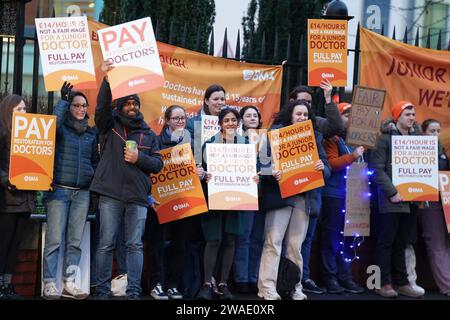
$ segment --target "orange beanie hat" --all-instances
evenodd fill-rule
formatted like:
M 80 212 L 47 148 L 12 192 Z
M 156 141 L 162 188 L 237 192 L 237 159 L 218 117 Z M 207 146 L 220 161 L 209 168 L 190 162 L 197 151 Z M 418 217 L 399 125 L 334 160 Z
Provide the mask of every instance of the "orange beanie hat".
M 415 107 L 414 106 L 411 102 L 405 101 L 398 101 L 394 106 L 391 111 L 394 122 L 398 122 L 397 121 L 404 109 L 411 106 L 411 107 Z
M 338 104 L 338 109 L 340 113 L 340 114 L 344 114 L 347 110 L 351 108 L 351 104 L 344 102 Z

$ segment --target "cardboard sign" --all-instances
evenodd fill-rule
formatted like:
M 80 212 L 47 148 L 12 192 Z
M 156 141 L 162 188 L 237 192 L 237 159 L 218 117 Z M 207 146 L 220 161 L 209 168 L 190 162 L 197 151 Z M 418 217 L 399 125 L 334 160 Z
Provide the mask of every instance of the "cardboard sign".
M 12 129 L 9 178 L 11 183 L 21 190 L 50 190 L 53 178 L 53 170 L 55 150 L 56 128 L 56 116 L 21 113 L 14 112 L 12 120 Z
M 157 202 L 161 203 L 156 206 L 156 210 L 160 224 L 184 218 L 208 211 L 199 177 L 196 173 L 196 168 L 192 153 L 190 144 L 183 144 L 166 149 L 160 151 L 164 162 L 164 167 L 160 173 L 151 175 L 152 185 L 152 194 Z
M 349 167 L 347 171 L 346 188 L 346 206 L 344 230 L 344 236 L 370 236 L 370 197 L 369 178 L 368 174 L 367 163 L 357 163 L 353 162 Z
M 44 78 L 45 87 L 47 91 L 59 91 L 65 81 L 70 82 L 76 90 L 97 89 L 93 59 L 87 20 L 85 16 L 80 17 L 48 18 L 36 18 L 35 22 Z
M 340 87 L 345 87 L 347 84 L 347 51 L 348 21 L 338 20 L 308 19 L 308 86 L 319 86 L 322 80 L 327 79 L 331 82 L 333 86 Z
M 438 138 L 435 136 L 392 136 L 392 180 L 394 185 L 399 193 L 405 201 L 439 201 L 438 190 Z
M 210 139 L 219 132 L 221 128 L 218 121 L 218 117 L 217 116 L 207 115 L 202 115 L 201 118 L 201 145 L 205 144 L 204 143 Z
M 269 131 L 269 138 L 271 146 L 272 157 L 275 165 L 275 170 L 282 170 L 282 176 L 279 182 L 281 195 L 284 198 L 323 186 L 324 181 L 322 172 L 314 170 L 314 165 L 319 159 L 315 137 L 311 120 L 309 120 L 279 129 Z
M 253 211 L 258 210 L 258 197 L 257 184 L 253 179 L 256 175 L 256 151 L 254 145 L 242 144 L 222 144 L 208 143 L 206 146 L 206 153 L 207 171 L 212 174 L 212 178 L 208 183 L 208 203 L 209 209 L 216 210 L 249 210 Z
M 386 91 L 358 86 L 354 86 L 352 105 L 349 121 L 349 126 L 346 137 L 346 143 L 355 147 L 362 146 L 366 147 L 366 149 L 371 149 L 375 147 L 380 134 L 381 114 L 383 108 Z
M 150 18 L 148 17 L 115 26 L 99 30 L 98 35 L 104 60 L 108 60 L 113 62 L 114 69 L 109 72 L 108 76 L 113 99 L 117 99 L 131 94 L 138 93 L 161 87 L 164 83 L 164 78 L 162 70 L 157 46 Z
M 441 201 L 444 213 L 445 221 L 447 228 L 448 233 L 450 233 L 450 171 L 439 171 L 439 187 L 441 199 Z

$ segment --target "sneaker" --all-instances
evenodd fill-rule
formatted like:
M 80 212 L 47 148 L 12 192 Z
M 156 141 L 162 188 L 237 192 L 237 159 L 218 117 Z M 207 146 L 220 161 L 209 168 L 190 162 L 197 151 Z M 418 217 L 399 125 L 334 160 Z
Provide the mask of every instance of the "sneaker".
M 166 294 L 162 289 L 161 283 L 160 285 L 159 283 L 151 290 L 150 295 L 156 300 L 168 300 L 169 298 Z
M 0 286 L 0 300 L 6 300 L 7 298 L 7 297 L 5 292 L 6 288 L 2 286 Z
M 196 299 L 209 300 L 211 300 L 213 296 L 213 289 L 211 284 L 205 283 L 201 288 L 198 293 L 196 297 Z
M 307 296 L 300 290 L 295 290 L 293 294 L 291 296 L 292 300 L 307 300 Z
M 387 284 L 380 288 L 375 290 L 375 293 L 383 297 L 388 298 L 396 298 L 398 295 L 397 291 L 394 290 L 390 284 Z
M 336 279 L 332 278 L 333 279 L 328 279 L 325 281 L 326 287 L 327 292 L 333 294 L 339 294 L 344 292 L 345 290 L 338 282 Z
M 424 295 L 424 291 L 422 288 L 418 289 L 417 289 L 412 286 L 408 284 L 408 285 L 401 286 L 397 288 L 398 293 L 405 296 L 414 298 L 418 298 L 423 296 Z
M 276 292 L 269 291 L 264 294 L 260 290 L 257 295 L 261 298 L 265 300 L 281 300 L 281 296 Z
M 421 287 L 418 285 L 417 284 L 414 280 L 413 282 L 410 282 L 410 285 L 417 291 L 421 293 L 422 293 L 423 296 L 425 293 L 425 289 Z
M 9 300 L 22 300 L 26 299 L 22 296 L 16 293 L 12 284 L 8 284 L 8 286 L 4 287 L 3 286 L 3 290 L 4 298 L 2 299 Z
M 183 297 L 181 293 L 177 290 L 178 289 L 174 287 L 167 290 L 167 294 L 170 299 L 183 299 Z
M 365 291 L 364 288 L 358 285 L 352 280 L 351 279 L 349 280 L 341 281 L 340 283 L 344 290 L 347 292 L 355 294 L 360 294 L 364 292 Z M 328 292 L 330 292 L 329 289 Z
M 249 287 L 247 283 L 245 282 L 237 282 L 234 284 L 234 288 L 236 292 L 241 293 L 249 293 Z
M 68 298 L 77 299 L 81 300 L 87 298 L 88 294 L 76 286 L 74 281 L 68 281 L 64 283 L 64 287 L 62 292 L 62 296 Z
M 312 279 L 308 279 L 302 282 L 303 290 L 303 291 L 311 293 L 319 294 L 323 294 L 327 291 L 326 290 L 316 285 L 314 281 Z
M 233 299 L 233 296 L 228 287 L 227 284 L 224 283 L 220 283 L 218 287 L 219 297 L 220 299 L 225 300 L 229 300 Z
M 55 300 L 60 299 L 61 296 L 58 290 L 57 291 L 56 283 L 54 282 L 47 282 L 49 283 L 45 283 L 45 286 L 43 292 L 43 297 L 48 300 Z

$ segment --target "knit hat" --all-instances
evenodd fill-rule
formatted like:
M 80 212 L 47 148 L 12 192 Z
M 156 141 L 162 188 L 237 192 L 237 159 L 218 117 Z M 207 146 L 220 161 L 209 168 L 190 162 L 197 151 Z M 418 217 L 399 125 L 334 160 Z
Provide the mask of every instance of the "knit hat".
M 351 104 L 344 102 L 338 104 L 338 109 L 341 115 L 345 113 L 351 108 Z
M 398 119 L 405 108 L 410 107 L 414 107 L 414 106 L 411 102 L 405 101 L 398 101 L 393 107 L 391 111 L 394 122 L 397 122 Z
M 121 111 L 123 107 L 127 102 L 129 100 L 134 100 L 138 102 L 139 108 L 140 106 L 140 99 L 139 95 L 135 94 L 131 94 L 133 95 L 130 95 L 116 99 L 116 108 L 120 111 Z

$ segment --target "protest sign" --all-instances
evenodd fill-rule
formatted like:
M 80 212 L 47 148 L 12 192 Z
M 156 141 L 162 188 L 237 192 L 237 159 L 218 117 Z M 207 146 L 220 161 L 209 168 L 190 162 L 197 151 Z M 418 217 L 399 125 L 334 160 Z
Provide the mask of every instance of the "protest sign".
M 258 197 L 257 184 L 253 179 L 256 175 L 256 151 L 254 145 L 242 144 L 222 144 L 208 143 L 206 146 L 207 171 L 212 174 L 212 178 L 208 183 L 208 203 L 209 209 L 216 210 L 258 210 Z
M 221 128 L 218 121 L 218 117 L 216 116 L 206 115 L 202 115 L 201 120 L 201 145 L 202 145 L 220 131 Z
M 306 121 L 279 129 L 268 131 L 269 139 L 271 147 L 272 156 L 275 166 L 274 170 L 282 170 L 282 176 L 279 182 L 281 195 L 284 198 L 313 189 L 323 186 L 324 182 L 322 172 L 314 170 L 314 165 L 319 159 L 317 147 L 313 128 L 311 120 Z
M 348 22 L 344 20 L 340 20 L 308 19 L 308 86 L 319 86 L 322 80 L 327 79 L 331 82 L 333 86 L 347 86 L 347 50 Z
M 435 136 L 394 136 L 392 138 L 392 180 L 394 185 L 404 201 L 438 201 L 438 138 Z
M 196 173 L 196 169 L 192 153 L 190 144 L 183 144 L 159 151 L 163 158 L 164 166 L 160 173 L 151 175 L 153 196 L 160 204 L 156 205 L 156 210 L 160 224 L 191 216 L 208 211 L 199 177 Z
M 353 146 L 364 146 L 367 150 L 375 147 L 380 133 L 381 117 L 386 92 L 384 90 L 355 86 L 353 94 L 352 105 L 349 121 L 349 127 L 346 136 L 346 143 Z
M 76 90 L 97 89 L 94 66 L 87 20 L 85 16 L 78 17 L 38 18 L 35 19 L 36 30 L 42 65 L 45 87 L 47 91 L 59 91 L 65 81 L 70 82 Z
M 149 17 L 102 29 L 98 31 L 99 40 L 104 60 L 107 60 L 113 63 L 114 69 L 108 72 L 108 77 L 111 89 L 113 99 L 162 87 L 164 83 L 164 78 L 159 56 L 158 50 L 150 18 Z
M 443 208 L 445 221 L 447 228 L 448 233 L 450 233 L 450 171 L 439 171 L 439 186 L 442 206 Z
M 50 190 L 53 178 L 53 170 L 55 150 L 56 128 L 56 116 L 42 115 L 26 113 L 20 113 L 14 112 L 12 120 L 11 145 L 9 175 L 9 179 L 11 183 L 21 190 Z

